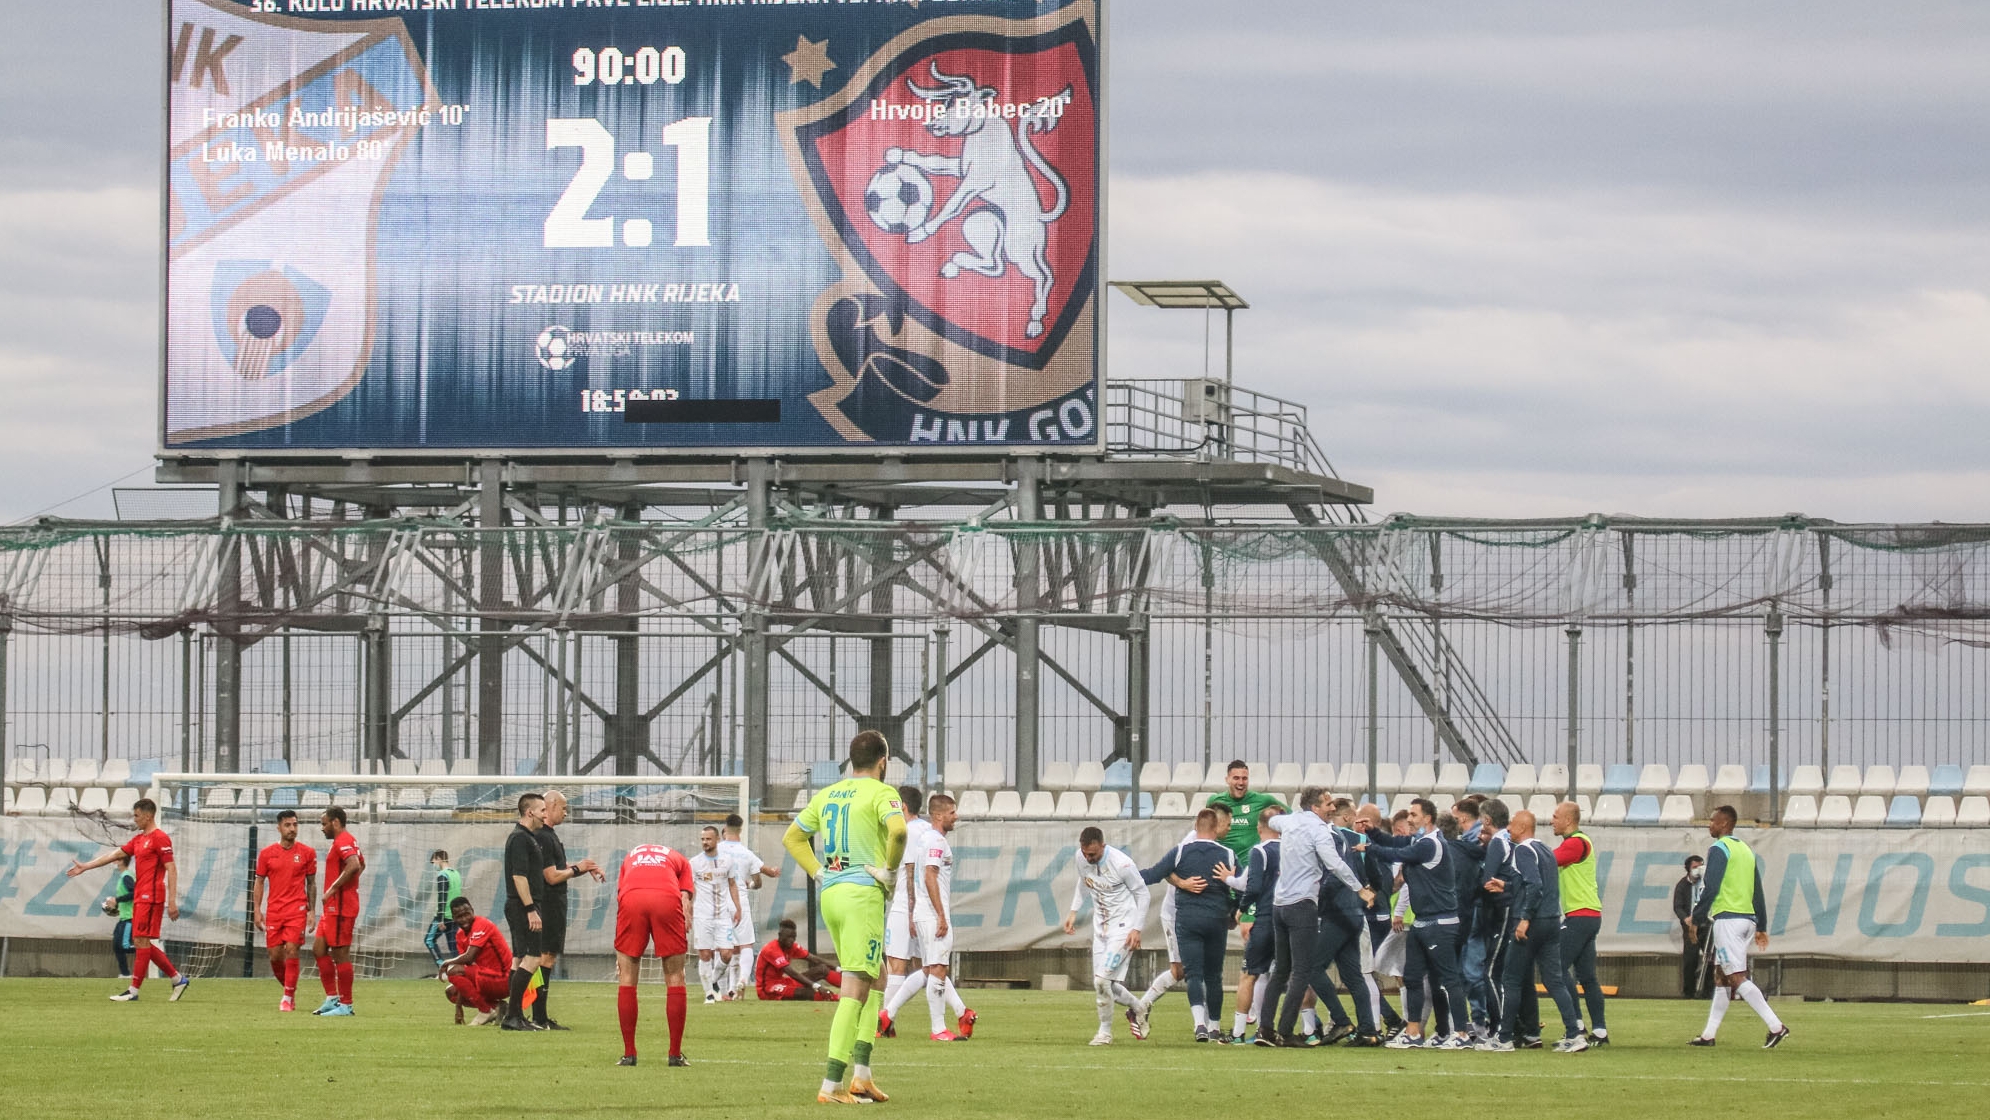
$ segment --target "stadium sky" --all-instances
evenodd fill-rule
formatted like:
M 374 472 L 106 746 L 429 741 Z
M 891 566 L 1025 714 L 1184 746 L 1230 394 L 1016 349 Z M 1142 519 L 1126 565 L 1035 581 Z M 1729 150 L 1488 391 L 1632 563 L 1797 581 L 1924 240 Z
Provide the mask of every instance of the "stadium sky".
M 1380 510 L 1493 517 L 1605 513 L 1720 517 L 1800 511 L 1845 520 L 1990 520 L 1990 73 L 1990 6 L 1968 2 L 1546 3 L 1381 5 L 1340 0 L 1119 0 L 1112 11 L 1110 272 L 1115 278 L 1216 277 L 1231 281 L 1255 306 L 1237 317 L 1239 382 L 1309 404 L 1317 437 L 1346 477 L 1375 486 Z M 0 0 L 0 400 L 0 521 L 15 521 L 147 467 L 155 441 L 160 26 L 152 4 Z M 1110 371 L 1115 376 L 1194 376 L 1204 363 L 1202 315 L 1137 308 L 1113 294 Z M 73 516 L 109 516 L 108 490 L 58 506 Z M 1220 368 L 1220 321 L 1209 354 Z

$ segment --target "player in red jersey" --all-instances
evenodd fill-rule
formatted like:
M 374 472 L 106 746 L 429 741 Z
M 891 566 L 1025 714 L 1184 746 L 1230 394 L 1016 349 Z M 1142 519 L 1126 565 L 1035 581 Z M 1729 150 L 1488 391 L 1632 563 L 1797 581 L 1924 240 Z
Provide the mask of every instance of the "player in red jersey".
M 279 842 L 268 846 L 259 852 L 251 910 L 257 927 L 264 930 L 270 968 L 283 988 L 279 1011 L 294 1011 L 294 998 L 301 968 L 301 950 L 305 929 L 309 928 L 317 869 L 316 852 L 309 846 L 296 842 L 299 826 L 297 812 L 287 809 L 278 814 Z
M 684 958 L 695 886 L 689 862 L 683 854 L 660 844 L 643 844 L 628 852 L 618 872 L 615 946 L 618 984 L 618 1008 L 625 1053 L 616 1064 L 629 1067 L 637 1064 L 635 1037 L 638 1015 L 637 985 L 640 959 L 651 946 L 663 963 L 670 1042 L 669 1066 L 689 1065 L 681 1050 L 687 1007 Z
M 513 959 L 509 944 L 493 922 L 476 914 L 473 905 L 467 898 L 458 896 L 451 904 L 451 916 L 457 930 L 454 938 L 458 954 L 440 963 L 438 977 L 446 984 L 445 995 L 460 1010 L 466 1004 L 475 1007 L 479 1013 L 470 1025 L 482 1026 L 497 1022 L 504 1013 Z
M 70 878 L 117 861 L 120 853 L 132 856 L 135 881 L 132 926 L 134 957 L 131 984 L 125 991 L 109 998 L 118 1002 L 135 1002 L 152 963 L 174 982 L 169 1000 L 178 1001 L 190 985 L 190 978 L 181 974 L 158 945 L 164 918 L 178 919 L 177 870 L 170 837 L 156 826 L 157 804 L 147 797 L 133 804 L 133 821 L 138 833 L 122 847 L 86 863 L 73 862 L 67 873 Z
M 838 971 L 811 957 L 806 948 L 797 942 L 797 925 L 791 918 L 779 922 L 778 937 L 759 951 L 755 966 L 756 996 L 763 1001 L 835 1001 L 843 979 Z
M 353 1016 L 353 969 L 351 951 L 360 906 L 358 881 L 365 864 L 354 839 L 346 830 L 346 813 L 341 807 L 326 808 L 320 819 L 321 831 L 330 844 L 324 863 L 326 883 L 320 920 L 313 943 L 313 953 L 327 999 L 313 1014 L 329 1016 Z

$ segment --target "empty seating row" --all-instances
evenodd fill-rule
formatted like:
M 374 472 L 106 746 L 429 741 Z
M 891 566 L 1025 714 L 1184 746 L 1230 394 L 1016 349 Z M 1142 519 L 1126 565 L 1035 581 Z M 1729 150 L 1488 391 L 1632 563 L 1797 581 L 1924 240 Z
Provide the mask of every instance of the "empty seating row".
M 1977 795 L 1965 796 L 1958 801 L 1947 795 L 1931 795 L 1924 802 L 1912 794 L 1896 794 L 1889 799 L 1876 795 L 1826 795 L 1820 799 L 1811 794 L 1792 794 L 1785 803 L 1781 823 L 1796 827 L 1990 827 L 1990 797 Z
M 17 790 L 7 790 L 4 795 L 4 812 L 9 815 L 30 816 L 66 816 L 73 812 L 102 813 L 118 816 L 127 815 L 141 795 L 139 790 L 127 787 L 114 790 L 94 787 L 78 790 L 65 786 L 46 788 L 39 786 L 26 786 Z

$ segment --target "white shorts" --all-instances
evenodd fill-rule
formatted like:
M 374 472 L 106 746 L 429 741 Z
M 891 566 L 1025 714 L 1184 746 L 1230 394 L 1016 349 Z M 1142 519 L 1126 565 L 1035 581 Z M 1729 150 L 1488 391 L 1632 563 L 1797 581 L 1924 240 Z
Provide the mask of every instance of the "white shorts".
M 1373 974 L 1376 970 L 1376 955 L 1368 922 L 1364 919 L 1360 924 L 1359 937 L 1360 969 L 1363 974 Z
M 1103 926 L 1095 922 L 1092 949 L 1093 976 L 1123 982 L 1129 971 L 1132 956 L 1126 941 L 1135 928 L 1129 923 L 1115 923 Z
M 938 915 L 920 915 L 914 919 L 913 925 L 917 936 L 917 954 L 922 964 L 929 966 L 937 965 L 950 966 L 953 952 L 954 928 L 950 923 L 946 937 L 937 936 Z
M 708 916 L 694 915 L 693 948 L 700 951 L 709 950 L 714 951 L 734 948 L 731 933 L 733 924 L 721 916 Z
M 1392 930 L 1380 946 L 1375 948 L 1373 952 L 1374 970 L 1375 974 L 1403 978 L 1406 969 L 1407 936 L 1403 931 Z
M 1713 920 L 1712 935 L 1715 965 L 1723 975 L 1733 975 L 1746 972 L 1756 930 L 1753 918 L 1727 917 Z
M 1179 948 L 1175 925 L 1171 916 L 1164 916 L 1162 926 L 1167 953 L 1167 959 L 1171 965 L 1179 965 L 1183 963 Z
M 912 927 L 908 911 L 892 908 L 887 914 L 884 955 L 889 959 L 908 960 L 920 957 L 913 938 Z
M 731 938 L 733 946 L 743 948 L 756 946 L 757 938 L 750 909 L 743 909 L 740 921 L 733 925 L 731 932 Z

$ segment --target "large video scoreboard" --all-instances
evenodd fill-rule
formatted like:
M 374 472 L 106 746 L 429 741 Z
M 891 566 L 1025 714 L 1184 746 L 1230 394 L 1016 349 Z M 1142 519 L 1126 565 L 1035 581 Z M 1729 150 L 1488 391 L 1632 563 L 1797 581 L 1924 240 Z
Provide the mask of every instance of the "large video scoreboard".
M 1100 10 L 1092 1 L 759 2 L 679 0 L 170 0 L 168 17 L 167 304 L 161 413 L 164 453 L 764 450 L 871 452 L 1100 447 L 1099 389 L 1101 226 Z

